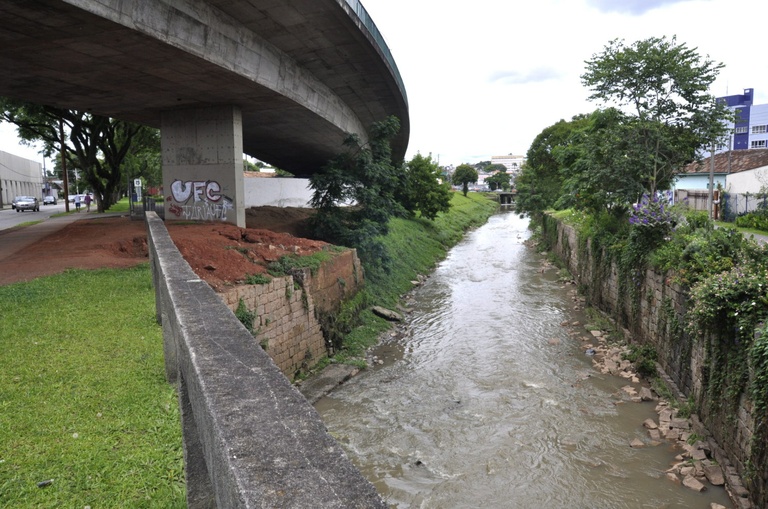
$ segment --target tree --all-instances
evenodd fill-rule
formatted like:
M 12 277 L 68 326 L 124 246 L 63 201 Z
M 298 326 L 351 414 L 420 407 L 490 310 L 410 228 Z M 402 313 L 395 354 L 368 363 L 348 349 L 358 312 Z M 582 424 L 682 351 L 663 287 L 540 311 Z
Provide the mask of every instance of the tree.
M 458 186 L 462 186 L 463 195 L 466 197 L 468 190 L 468 183 L 476 183 L 478 180 L 478 173 L 472 166 L 466 163 L 463 163 L 456 168 L 452 176 L 452 183 Z
M 310 179 L 310 187 L 314 190 L 311 204 L 317 211 L 313 219 L 313 228 L 316 234 L 326 240 L 358 249 L 359 256 L 372 267 L 378 267 L 387 271 L 389 259 L 378 237 L 387 233 L 388 222 L 392 215 L 406 213 L 395 196 L 400 180 L 401 165 L 392 163 L 390 141 L 399 130 L 400 122 L 393 115 L 384 121 L 374 123 L 370 130 L 368 143 L 363 145 L 357 135 L 349 135 L 344 142 L 345 151 L 334 158 Z
M 146 127 L 141 129 L 132 140 L 129 151 L 126 155 L 122 165 L 122 173 L 125 178 L 143 178 L 147 187 L 160 187 L 162 184 L 162 168 L 160 138 L 160 131 L 156 129 Z
M 629 116 L 621 127 L 621 136 L 627 136 L 637 146 L 626 152 L 626 146 L 617 149 L 626 153 L 613 155 L 609 159 L 615 162 L 622 156 L 627 159 L 626 167 L 634 167 L 643 189 L 650 194 L 670 188 L 675 173 L 680 167 L 694 159 L 698 150 L 717 142 L 727 133 L 726 121 L 730 116 L 725 104 L 719 103 L 707 91 L 724 65 L 702 57 L 695 50 L 677 42 L 676 37 L 669 39 L 652 37 L 626 46 L 622 40 L 613 40 L 601 52 L 587 61 L 586 71 L 581 77 L 583 84 L 592 90 L 591 99 L 615 105 Z
M 546 210 L 554 207 L 562 193 L 562 187 L 565 176 L 560 170 L 561 166 L 556 154 L 567 146 L 572 139 L 572 133 L 587 121 L 585 115 L 574 116 L 570 121 L 561 120 L 545 129 L 535 138 L 527 152 L 526 161 L 515 183 L 517 191 L 515 202 L 515 210 L 521 214 L 537 215 Z
M 497 189 L 509 190 L 510 186 L 510 182 L 511 176 L 504 171 L 497 171 L 494 175 L 490 177 L 485 179 L 486 184 L 488 184 L 491 190 L 494 191 Z
M 484 171 L 487 173 L 506 172 L 508 168 L 504 165 L 499 163 L 495 163 L 487 166 Z
M 66 110 L 9 99 L 0 98 L 0 118 L 17 126 L 17 133 L 22 140 L 28 143 L 40 141 L 44 144 L 43 153 L 49 157 L 62 148 L 62 130 L 69 134 L 64 141 L 63 151 L 67 160 L 66 165 L 76 167 L 83 172 L 82 177 L 95 194 L 98 210 L 102 212 L 110 207 L 117 199 L 122 182 L 121 165 L 129 151 L 134 137 L 143 129 L 149 129 L 140 125 L 99 116 L 76 110 Z
M 405 163 L 401 182 L 396 195 L 399 203 L 409 212 L 419 211 L 422 217 L 433 221 L 439 212 L 447 212 L 450 208 L 451 194 L 449 184 L 439 182 L 442 177 L 441 170 L 436 162 L 432 160 L 431 155 L 425 157 L 417 153 L 409 162 Z
M 493 163 L 490 161 L 481 161 L 472 165 L 478 172 L 484 171 Z
M 554 204 L 555 208 L 574 208 L 589 211 L 596 214 L 607 210 L 619 217 L 645 192 L 643 170 L 636 162 L 644 146 L 634 137 L 637 133 L 632 119 L 614 107 L 604 110 L 598 110 L 575 125 L 565 143 L 554 150 L 554 156 L 558 164 L 561 181 L 560 195 Z

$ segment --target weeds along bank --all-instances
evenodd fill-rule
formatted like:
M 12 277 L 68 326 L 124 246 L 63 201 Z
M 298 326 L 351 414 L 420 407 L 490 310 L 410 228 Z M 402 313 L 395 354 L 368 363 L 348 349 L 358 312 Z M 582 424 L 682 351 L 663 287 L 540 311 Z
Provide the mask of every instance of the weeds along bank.
M 679 399 L 693 409 L 705 432 L 711 434 L 711 443 L 725 471 L 740 475 L 748 490 L 731 494 L 737 500 L 750 500 L 754 507 L 768 507 L 768 327 L 764 324 L 768 313 L 767 251 L 734 230 L 715 228 L 706 217 L 690 214 L 674 229 L 655 241 L 645 238 L 641 230 L 629 228 L 629 235 L 615 235 L 616 225 L 600 226 L 573 213 L 563 212 L 544 216 L 541 223 L 541 239 L 569 270 L 586 296 L 588 304 L 605 312 L 626 330 L 629 342 L 643 346 L 647 364 L 655 361 L 677 386 Z

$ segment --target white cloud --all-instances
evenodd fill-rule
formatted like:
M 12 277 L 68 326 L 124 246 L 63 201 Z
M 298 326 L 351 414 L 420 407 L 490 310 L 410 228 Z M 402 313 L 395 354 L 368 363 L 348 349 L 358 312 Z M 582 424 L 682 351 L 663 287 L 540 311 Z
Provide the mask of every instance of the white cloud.
M 492 82 L 500 82 L 504 84 L 519 84 L 538 83 L 559 78 L 562 74 L 555 69 L 543 67 L 522 71 L 515 70 L 509 71 L 497 71 L 491 74 L 489 80 Z
M 587 3 L 604 12 L 615 12 L 623 14 L 636 15 L 641 15 L 651 10 L 673 4 L 689 1 L 691 0 L 588 0 Z
M 598 105 L 587 101 L 589 93 L 580 83 L 585 61 L 601 51 L 611 39 L 623 39 L 629 43 L 650 37 L 677 36 L 677 40 L 726 65 L 710 92 L 717 96 L 740 93 L 745 88 L 755 88 L 757 103 L 768 103 L 768 68 L 763 62 L 764 37 L 759 30 L 745 30 L 743 19 L 768 12 L 762 0 L 742 0 L 738 5 L 739 17 L 731 20 L 723 16 L 733 12 L 733 3 L 727 0 L 538 0 L 534 2 L 511 2 L 503 0 L 482 0 L 461 4 L 425 0 L 362 0 L 390 47 L 408 91 L 411 117 L 411 136 L 407 158 L 418 152 L 439 154 L 441 163 L 477 162 L 504 153 L 524 154 L 537 134 L 558 120 L 593 111 Z

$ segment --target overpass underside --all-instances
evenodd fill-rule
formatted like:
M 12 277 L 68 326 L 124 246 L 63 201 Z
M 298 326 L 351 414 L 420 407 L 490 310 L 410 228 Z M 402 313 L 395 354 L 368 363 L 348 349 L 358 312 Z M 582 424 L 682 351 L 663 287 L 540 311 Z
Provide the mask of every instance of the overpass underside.
M 163 185 L 168 217 L 197 220 L 223 220 L 244 226 L 242 159 L 243 152 L 303 177 L 316 171 L 340 150 L 348 132 L 365 139 L 368 126 L 393 114 L 401 119 L 402 131 L 392 146 L 396 158 L 405 155 L 409 130 L 407 99 L 396 69 L 345 0 L 286 0 L 279 2 L 263 0 L 6 0 L 0 3 L 0 62 L 0 95 L 61 108 L 76 109 L 160 128 L 162 135 Z

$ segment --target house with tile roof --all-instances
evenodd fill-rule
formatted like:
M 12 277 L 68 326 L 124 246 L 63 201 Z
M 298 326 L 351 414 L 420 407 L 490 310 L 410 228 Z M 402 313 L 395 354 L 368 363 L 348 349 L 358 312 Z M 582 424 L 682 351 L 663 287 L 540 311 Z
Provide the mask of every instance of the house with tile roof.
M 714 167 L 712 157 L 707 157 L 689 164 L 681 169 L 676 176 L 675 189 L 677 197 L 682 196 L 681 191 L 688 191 L 688 195 L 693 196 L 701 193 L 695 192 L 703 190 L 708 194 L 709 175 L 711 171 L 716 189 L 721 189 L 728 196 L 724 196 L 730 208 L 727 215 L 734 215 L 756 209 L 759 202 L 758 195 L 768 187 L 768 149 L 748 149 L 746 150 L 735 150 L 718 153 L 714 156 Z

